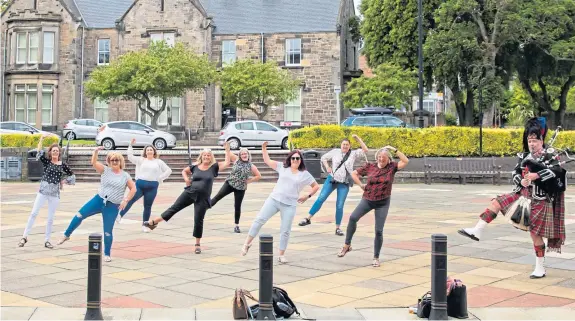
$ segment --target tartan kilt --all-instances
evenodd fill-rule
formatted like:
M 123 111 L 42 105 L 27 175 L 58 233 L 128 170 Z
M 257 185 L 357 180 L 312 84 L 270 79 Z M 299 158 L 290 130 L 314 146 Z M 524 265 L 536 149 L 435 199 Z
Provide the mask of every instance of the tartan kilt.
M 531 193 L 532 187 L 528 188 L 523 188 L 520 193 L 511 193 L 500 195 L 495 198 L 501 207 L 501 211 L 505 216 L 513 203 L 522 196 L 526 197 L 531 200 L 530 229 L 531 233 L 548 239 L 547 247 L 548 251 L 561 253 L 561 247 L 565 241 L 565 220 L 564 193 L 561 193 L 553 202 L 546 200 L 536 200 L 531 197 Z

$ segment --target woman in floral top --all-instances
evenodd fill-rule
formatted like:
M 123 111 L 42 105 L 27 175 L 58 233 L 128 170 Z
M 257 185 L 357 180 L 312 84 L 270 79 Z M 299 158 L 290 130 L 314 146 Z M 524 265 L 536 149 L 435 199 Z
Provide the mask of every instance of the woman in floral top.
M 62 152 L 57 144 L 52 144 L 48 150 L 48 157 L 46 157 L 42 148 L 43 140 L 47 135 L 45 135 L 40 138 L 37 149 L 37 159 L 43 164 L 43 173 L 40 184 L 40 187 L 29 218 L 21 240 L 17 246 L 22 247 L 28 242 L 27 238 L 33 226 L 40 209 L 46 201 L 48 204 L 48 217 L 46 225 L 45 240 L 44 247 L 51 249 L 53 248 L 50 240 L 53 222 L 56 209 L 59 203 L 60 191 L 64 183 L 72 185 L 75 184 L 75 175 L 66 164 L 61 161 Z
M 375 212 L 375 227 L 374 256 L 372 264 L 375 267 L 380 267 L 380 262 L 379 258 L 383 242 L 383 230 L 389 209 L 390 205 L 390 199 L 394 177 L 397 171 L 402 169 L 408 164 L 409 160 L 406 156 L 395 148 L 390 146 L 386 146 L 378 151 L 375 156 L 377 163 L 368 163 L 356 170 L 352 174 L 352 178 L 364 191 L 362 199 L 353 212 L 350 217 L 347 229 L 345 244 L 338 256 L 343 257 L 348 252 L 352 250 L 351 243 L 352 238 L 356 230 L 357 222 L 366 214 L 372 210 Z M 398 163 L 394 162 L 391 153 L 393 150 L 400 159 Z M 360 180 L 359 176 L 367 176 L 367 182 L 364 186 Z
M 233 192 L 234 193 L 235 223 L 234 233 L 240 233 L 239 222 L 241 214 L 241 206 L 247 188 L 247 184 L 257 181 L 261 179 L 261 175 L 256 166 L 251 163 L 251 156 L 246 148 L 242 148 L 239 152 L 239 157 L 231 153 L 231 160 L 233 164 L 232 170 L 216 196 L 211 201 L 211 205 L 212 207 L 223 198 Z M 253 174 L 253 177 L 248 177 Z

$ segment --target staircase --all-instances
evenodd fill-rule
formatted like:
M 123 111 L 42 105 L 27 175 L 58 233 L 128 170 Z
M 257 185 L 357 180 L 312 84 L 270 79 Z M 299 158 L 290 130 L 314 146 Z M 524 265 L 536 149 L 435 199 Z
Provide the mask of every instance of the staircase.
M 71 151 L 67 163 L 74 172 L 76 176 L 77 181 L 86 182 L 99 182 L 100 176 L 91 165 L 90 161 L 92 153 L 89 151 Z M 189 157 L 186 150 L 160 151 L 160 158 L 172 169 L 172 173 L 169 178 L 164 182 L 184 182 L 180 172 L 189 165 Z M 258 169 L 262 177 L 261 181 L 274 182 L 277 180 L 278 176 L 276 171 L 268 167 L 263 161 L 261 151 L 250 151 L 252 158 L 252 162 Z M 285 150 L 271 150 L 269 153 L 272 160 L 283 162 L 289 151 Z M 126 171 L 135 179 L 135 165 L 128 161 L 126 151 L 117 151 L 124 155 L 126 162 Z M 227 178 L 232 166 L 219 173 L 215 180 L 217 182 L 222 182 Z M 224 158 L 224 150 L 212 150 L 217 161 L 222 161 Z M 104 164 L 107 151 L 100 151 L 99 160 Z M 201 150 L 192 150 L 192 162 L 196 159 Z M 135 150 L 134 155 L 140 155 L 141 150 Z

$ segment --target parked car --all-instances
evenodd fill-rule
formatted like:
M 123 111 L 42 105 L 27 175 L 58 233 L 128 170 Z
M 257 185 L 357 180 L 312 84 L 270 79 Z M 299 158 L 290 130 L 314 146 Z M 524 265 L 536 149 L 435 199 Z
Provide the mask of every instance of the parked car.
M 229 142 L 230 148 L 236 150 L 241 147 L 256 146 L 260 146 L 267 141 L 269 146 L 278 146 L 284 149 L 288 149 L 288 131 L 279 128 L 267 122 L 258 120 L 246 120 L 242 121 L 228 122 L 220 132 L 218 143 L 221 147 L 225 142 Z
M 85 138 L 91 139 L 95 139 L 98 133 L 98 129 L 102 124 L 102 122 L 92 119 L 73 119 L 75 120 L 69 120 L 69 122 L 63 126 L 63 135 L 66 139 L 71 140 Z
M 409 124 L 394 116 L 386 115 L 363 115 L 359 116 L 350 116 L 340 125 L 345 126 L 354 126 L 377 127 L 395 127 L 416 128 L 416 126 Z
M 16 133 L 24 133 L 24 132 L 32 134 L 46 134 L 57 137 L 59 139 L 61 139 L 59 135 L 49 132 L 40 130 L 31 125 L 27 123 L 15 121 L 7 121 L 3 122 L 0 122 L 0 128 L 3 133 L 7 133 L 11 132 Z
M 132 139 L 136 139 L 135 147 L 142 147 L 146 145 L 152 145 L 157 149 L 161 149 L 172 148 L 176 146 L 176 137 L 170 133 L 154 129 L 146 125 L 133 121 L 116 121 L 104 123 L 99 129 L 96 138 L 97 145 L 101 145 L 107 150 L 111 150 L 120 147 L 127 147 Z
M 389 114 L 389 115 L 393 113 L 395 109 L 394 107 L 365 107 L 363 108 L 359 108 L 351 109 L 349 110 L 351 114 L 356 115 L 360 115 L 379 114 Z

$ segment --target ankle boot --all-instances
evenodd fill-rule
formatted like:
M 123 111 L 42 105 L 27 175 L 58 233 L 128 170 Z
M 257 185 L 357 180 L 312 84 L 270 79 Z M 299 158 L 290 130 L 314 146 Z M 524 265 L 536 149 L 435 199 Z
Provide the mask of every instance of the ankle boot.
M 532 279 L 542 278 L 545 277 L 546 273 L 545 269 L 544 264 L 545 257 L 536 257 L 536 261 L 535 268 L 530 277 Z
M 479 241 L 481 237 L 483 229 L 487 226 L 488 223 L 480 219 L 474 228 L 465 228 L 458 231 L 458 233 L 471 239 L 477 241 Z

